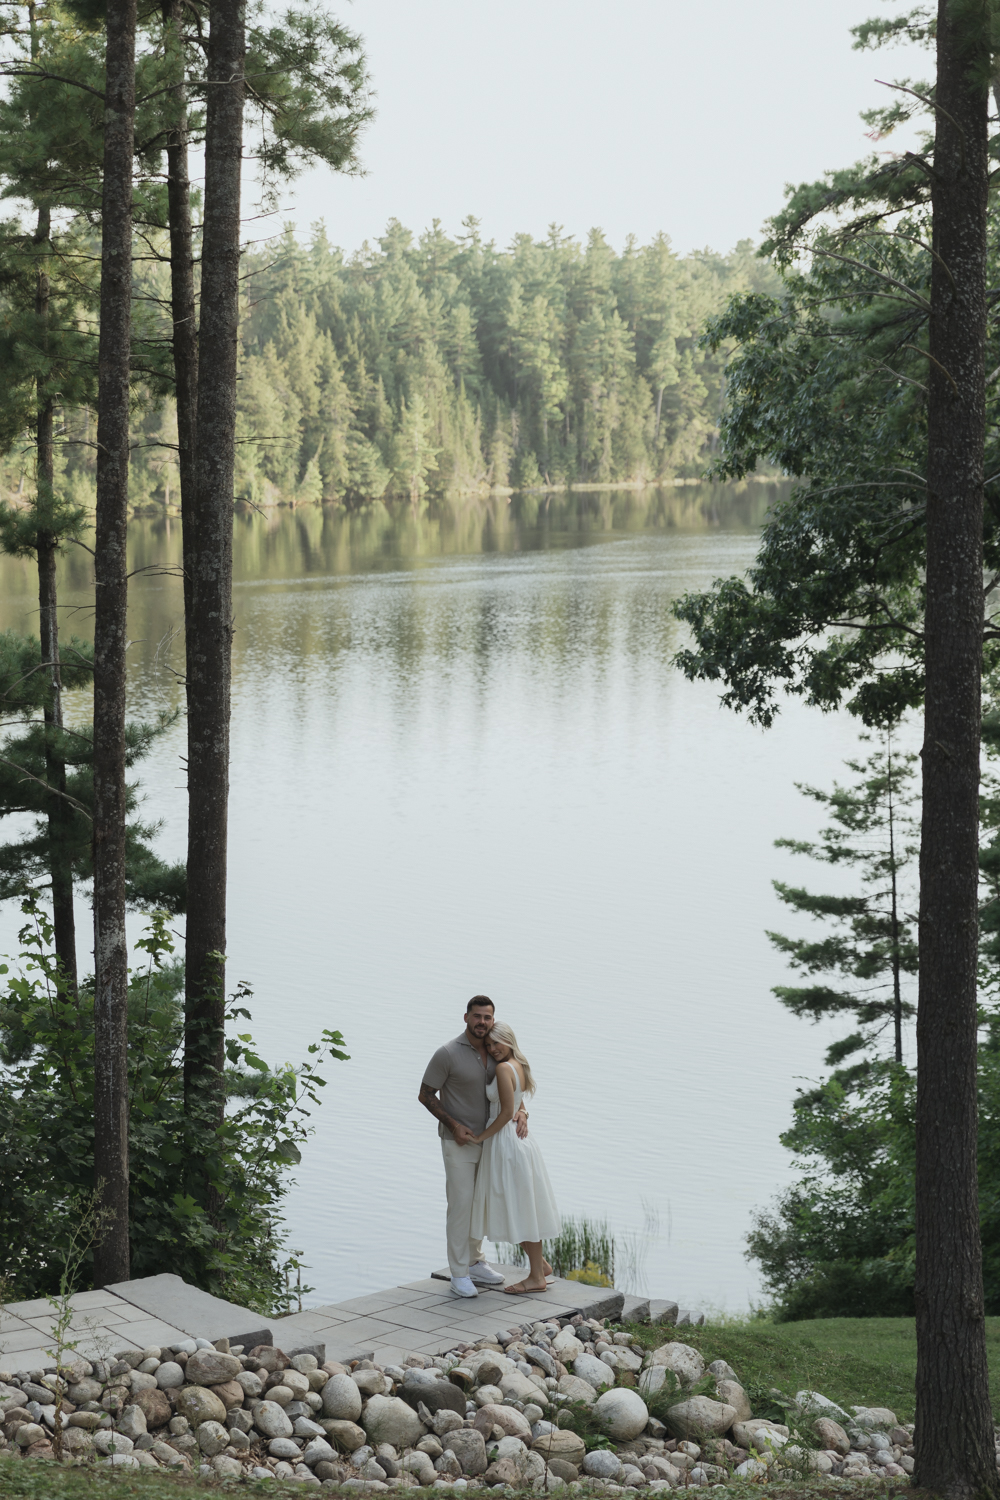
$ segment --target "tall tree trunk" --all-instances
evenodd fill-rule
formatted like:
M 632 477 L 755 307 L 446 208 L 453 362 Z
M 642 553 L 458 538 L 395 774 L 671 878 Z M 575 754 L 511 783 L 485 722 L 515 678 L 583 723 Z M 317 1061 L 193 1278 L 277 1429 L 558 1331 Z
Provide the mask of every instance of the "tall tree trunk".
M 183 550 L 185 616 L 189 617 L 191 600 L 190 580 L 193 567 L 196 441 L 198 370 L 198 339 L 194 273 L 194 255 L 188 156 L 188 113 L 183 35 L 183 0 L 163 0 L 164 47 L 176 81 L 169 99 L 170 127 L 167 139 L 168 218 L 170 242 L 173 345 L 177 415 Z
M 129 397 L 133 138 L 134 132 L 136 0 L 108 0 L 104 129 L 95 568 L 96 594 L 94 660 L 94 839 L 93 876 L 95 991 L 95 1177 L 102 1220 L 95 1256 L 94 1276 L 97 1287 L 129 1278 L 129 1219 L 127 1051 L 127 954 L 125 920 L 125 825 L 126 821 L 125 704 L 127 573 L 126 546 L 129 455 Z
M 191 516 L 190 605 L 186 619 L 189 801 L 186 951 L 185 1098 L 189 1108 L 200 1094 L 221 1118 L 223 1106 L 227 844 L 232 614 L 232 553 L 240 248 L 240 202 L 244 91 L 245 18 L 242 0 L 211 0 L 207 106 L 195 493 Z
M 894 1047 L 895 1061 L 901 1064 L 903 1059 L 902 1030 L 901 967 L 898 892 L 898 871 L 895 847 L 895 806 L 894 802 L 895 786 L 892 753 L 892 734 L 890 728 L 886 737 L 887 748 L 889 853 L 891 878 L 891 949 L 893 993 Z
M 53 790 L 47 800 L 47 822 L 55 950 L 69 995 L 77 994 L 76 943 L 72 867 L 69 840 L 72 813 L 66 798 L 66 768 L 60 743 L 63 724 L 56 571 L 57 538 L 53 529 L 38 529 L 36 548 L 39 590 L 39 633 L 42 661 L 46 664 L 50 696 L 44 709 L 46 781 Z M 36 447 L 37 509 L 40 519 L 52 511 L 54 500 L 54 425 L 53 399 L 38 379 Z M 50 284 L 45 259 L 41 259 L 36 279 L 36 312 L 44 333 L 49 318 Z M 51 216 L 48 206 L 39 208 L 34 243 L 44 256 L 50 249 Z
M 925 728 L 922 755 L 923 804 L 920 867 L 920 948 L 916 1128 L 916 1322 L 917 1346 L 915 1483 L 945 1497 L 996 1494 L 997 1475 L 988 1385 L 977 1185 L 977 963 L 978 813 L 983 607 L 982 540 L 986 302 L 987 86 L 990 51 L 985 7 L 958 0 L 939 0 L 937 39 L 936 138 L 932 178 L 933 230 L 928 414 Z

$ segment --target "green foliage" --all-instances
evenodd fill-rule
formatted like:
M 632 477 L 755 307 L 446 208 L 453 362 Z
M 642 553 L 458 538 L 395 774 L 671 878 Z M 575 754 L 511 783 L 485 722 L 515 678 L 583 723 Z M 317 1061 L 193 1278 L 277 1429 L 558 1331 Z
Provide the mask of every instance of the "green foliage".
M 237 1081 L 220 1127 L 210 1101 L 184 1111 L 181 1053 L 183 1028 L 181 969 L 174 963 L 166 913 L 158 912 L 137 944 L 145 966 L 131 971 L 129 991 L 129 1137 L 133 1275 L 171 1271 L 208 1290 L 270 1314 L 284 1305 L 283 1258 L 287 1254 L 279 1206 L 290 1185 L 288 1174 L 310 1132 L 307 1120 L 326 1082 L 318 1068 L 323 1057 L 346 1060 L 341 1033 L 326 1030 L 303 1066 L 271 1068 L 255 1051 L 250 1034 L 230 1031 L 226 1044 L 228 1066 Z M 57 1291 L 83 1203 L 92 1189 L 93 1133 L 93 985 L 84 982 L 78 996 L 66 995 L 51 952 L 51 929 L 36 893 L 24 897 L 21 962 L 0 965 L 6 988 L 0 996 L 0 1154 L 4 1160 L 5 1210 L 0 1219 L 0 1256 L 17 1298 Z M 189 1164 L 208 1161 L 219 1202 L 212 1221 L 197 1203 Z M 241 985 L 227 1011 L 227 1022 L 246 1020 L 249 991 Z M 89 1283 L 90 1253 L 80 1262 L 78 1290 Z
M 897 1061 L 901 1061 L 901 1022 L 915 1014 L 915 1006 L 902 996 L 902 978 L 917 974 L 915 895 L 903 882 L 907 869 L 917 857 L 917 827 L 912 812 L 915 757 L 894 751 L 891 732 L 885 732 L 880 745 L 864 762 L 846 762 L 856 778 L 851 786 L 835 785 L 832 793 L 799 784 L 799 790 L 831 812 L 834 822 L 821 832 L 819 843 L 780 839 L 775 844 L 832 866 L 857 869 L 863 889 L 857 894 L 817 895 L 779 881 L 772 882 L 780 899 L 793 910 L 833 928 L 820 938 L 790 938 L 769 931 L 770 942 L 802 973 L 847 981 L 848 989 L 834 989 L 831 983 L 774 987 L 774 994 L 793 1014 L 817 1021 L 830 1015 L 851 1014 L 860 1029 L 832 1044 L 825 1059 L 831 1067 L 854 1053 L 876 1049 L 885 1033 L 895 1034 Z

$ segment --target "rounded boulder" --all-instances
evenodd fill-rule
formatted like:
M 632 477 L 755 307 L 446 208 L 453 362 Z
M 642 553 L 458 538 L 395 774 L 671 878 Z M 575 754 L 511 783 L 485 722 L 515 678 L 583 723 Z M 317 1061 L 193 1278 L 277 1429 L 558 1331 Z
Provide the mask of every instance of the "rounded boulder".
M 227 1411 L 241 1406 L 245 1396 L 242 1384 L 235 1380 L 222 1383 L 213 1387 L 213 1392 L 223 1403 Z
M 220 1423 L 215 1421 L 206 1421 L 198 1427 L 195 1434 L 199 1448 L 204 1455 L 210 1459 L 223 1452 L 229 1446 L 229 1437 L 227 1429 Z
M 423 1425 L 412 1407 L 399 1398 L 375 1395 L 368 1400 L 361 1417 L 361 1424 L 370 1442 L 385 1442 L 400 1450 L 415 1445 L 423 1435 Z
M 466 1406 L 466 1397 L 463 1391 L 447 1379 L 412 1380 L 408 1378 L 399 1389 L 400 1397 L 415 1410 L 421 1401 L 433 1415 L 444 1409 L 453 1411 L 464 1418 Z M 423 1376 L 427 1372 L 419 1371 L 418 1375 Z
M 584 1353 L 578 1356 L 573 1363 L 573 1372 L 577 1377 L 585 1380 L 597 1390 L 605 1389 L 614 1385 L 615 1377 L 613 1370 L 607 1363 L 591 1354 Z
M 168 1424 L 174 1414 L 167 1396 L 163 1390 L 144 1390 L 135 1394 L 134 1405 L 141 1410 L 146 1420 L 147 1430 L 155 1430 Z
M 197 1350 L 189 1356 L 185 1369 L 186 1377 L 190 1383 L 205 1386 L 214 1386 L 233 1379 L 242 1368 L 239 1358 L 230 1354 L 221 1353 L 212 1348 Z
M 487 1404 L 479 1408 L 473 1426 L 487 1438 L 491 1437 L 493 1426 L 500 1426 L 506 1435 L 520 1438 L 527 1443 L 531 1442 L 532 1434 L 530 1425 L 524 1416 L 516 1408 L 497 1404 Z
M 220 1399 L 211 1391 L 199 1385 L 190 1385 L 185 1387 L 178 1393 L 176 1409 L 177 1413 L 187 1418 L 192 1430 L 196 1430 L 202 1422 L 213 1420 L 222 1423 L 226 1415 L 226 1408 Z
M 575 1433 L 567 1429 L 557 1429 L 541 1435 L 532 1443 L 532 1449 L 546 1460 L 563 1459 L 578 1467 L 583 1463 L 586 1451 L 583 1440 Z
M 641 1398 L 635 1391 L 624 1388 L 617 1388 L 604 1392 L 595 1403 L 594 1410 L 602 1425 L 612 1438 L 626 1440 L 638 1436 L 644 1429 L 649 1419 L 647 1407 Z
M 696 1395 L 669 1408 L 665 1417 L 665 1424 L 672 1438 L 700 1440 L 703 1436 L 720 1437 L 732 1427 L 737 1418 L 737 1412 L 733 1406 L 723 1402 L 715 1401 L 705 1395 Z
M 608 1450 L 596 1449 L 585 1455 L 582 1464 L 584 1472 L 591 1477 L 613 1481 L 617 1480 L 622 1470 L 622 1463 L 616 1454 Z
M 322 1391 L 322 1411 L 326 1417 L 337 1420 L 355 1422 L 360 1417 L 362 1408 L 362 1396 L 357 1384 L 348 1374 L 337 1374 L 330 1377 Z
M 321 1424 L 331 1442 L 340 1450 L 348 1453 L 352 1453 L 365 1444 L 366 1436 L 364 1430 L 354 1421 L 346 1420 L 326 1419 Z
M 155 1372 L 157 1385 L 161 1390 L 180 1389 L 185 1383 L 185 1372 L 181 1365 L 172 1360 L 161 1363 Z
M 705 1362 L 698 1350 L 679 1342 L 670 1342 L 653 1351 L 649 1363 L 654 1366 L 662 1366 L 674 1374 L 680 1383 L 687 1385 L 693 1385 L 705 1375 Z
M 253 1422 L 256 1429 L 263 1436 L 270 1439 L 281 1438 L 291 1438 L 293 1431 L 293 1424 L 280 1405 L 266 1399 L 260 1403 L 253 1412 Z

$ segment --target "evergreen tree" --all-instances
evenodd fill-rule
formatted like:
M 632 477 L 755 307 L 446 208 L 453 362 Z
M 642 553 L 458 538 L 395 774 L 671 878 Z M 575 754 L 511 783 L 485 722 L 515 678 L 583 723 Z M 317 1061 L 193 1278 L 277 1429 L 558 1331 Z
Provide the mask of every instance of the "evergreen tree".
M 807 976 L 831 976 L 827 983 L 775 987 L 774 995 L 796 1015 L 814 1020 L 849 1013 L 859 1028 L 829 1046 L 825 1059 L 831 1067 L 859 1052 L 880 1051 L 887 1027 L 892 1038 L 892 1054 L 897 1064 L 903 1062 L 903 1022 L 916 1012 L 903 995 L 903 978 L 918 973 L 915 915 L 906 909 L 910 891 L 906 878 L 918 852 L 912 788 L 916 756 L 898 753 L 890 728 L 880 736 L 881 744 L 864 762 L 853 760 L 846 763 L 856 779 L 850 786 L 836 785 L 831 792 L 804 785 L 798 789 L 829 811 L 834 821 L 822 831 L 818 842 L 778 839 L 775 845 L 834 866 L 859 871 L 862 890 L 852 894 L 818 894 L 775 880 L 775 892 L 790 909 L 818 920 L 834 931 L 818 939 L 792 938 L 769 932 L 769 939 L 797 971 Z M 834 1075 L 845 1088 L 867 1074 L 868 1065 L 863 1062 Z M 833 988 L 837 979 L 850 987 Z

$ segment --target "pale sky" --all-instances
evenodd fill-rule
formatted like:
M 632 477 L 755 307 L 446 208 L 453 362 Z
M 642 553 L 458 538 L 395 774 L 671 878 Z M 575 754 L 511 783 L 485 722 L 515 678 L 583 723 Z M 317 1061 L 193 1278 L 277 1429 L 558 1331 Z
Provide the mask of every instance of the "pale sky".
M 358 181 L 313 169 L 282 199 L 283 215 L 302 230 L 323 217 L 331 240 L 349 250 L 377 237 L 393 215 L 416 232 L 436 218 L 453 234 L 468 213 L 481 219 L 484 236 L 505 246 L 519 230 L 541 238 L 552 220 L 578 236 L 599 225 L 618 249 L 630 231 L 644 241 L 663 229 L 680 252 L 707 245 L 724 252 L 742 237 L 758 238 L 764 219 L 782 205 L 784 186 L 851 162 L 871 150 L 858 111 L 892 97 L 875 79 L 930 78 L 933 56 L 917 48 L 855 53 L 848 28 L 869 15 L 889 13 L 885 0 L 718 0 L 620 0 L 613 6 L 581 0 L 506 0 L 501 6 L 466 0 L 355 0 L 337 13 L 366 39 L 378 113 L 361 146 L 367 176 Z M 255 237 L 268 231 L 266 220 L 251 227 Z

